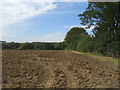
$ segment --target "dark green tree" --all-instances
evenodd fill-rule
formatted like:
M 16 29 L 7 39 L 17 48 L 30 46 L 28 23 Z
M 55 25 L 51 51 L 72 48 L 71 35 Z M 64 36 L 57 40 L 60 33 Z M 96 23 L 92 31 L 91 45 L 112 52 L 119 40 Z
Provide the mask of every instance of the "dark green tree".
M 119 19 L 120 15 L 120 3 L 118 2 L 89 2 L 88 6 L 85 12 L 79 15 L 80 19 L 82 23 L 80 24 L 86 25 L 88 29 L 89 28 L 94 25 L 95 27 L 95 29 L 93 29 L 94 36 L 94 40 L 96 45 L 95 50 L 96 52 L 100 52 L 100 53 L 108 55 L 107 54 L 109 50 L 111 54 L 111 55 L 115 53 L 111 53 L 113 52 L 113 48 L 113 47 L 117 46 L 117 49 L 114 50 L 114 52 L 116 52 L 116 56 L 120 55 L 120 46 L 119 48 L 120 42 L 120 17 Z M 110 46 L 113 45 L 112 47 Z M 114 41 L 114 45 L 113 43 Z
M 56 43 L 55 46 L 55 50 L 64 50 L 66 46 L 65 45 L 63 42 L 59 42 L 61 43 Z
M 43 50 L 44 44 L 40 42 L 41 43 L 36 43 L 32 45 L 34 45 L 34 49 L 37 50 Z
M 77 51 L 84 52 L 93 52 L 94 46 L 93 38 L 88 35 L 84 35 L 81 37 L 83 37 L 79 42 L 77 45 Z
M 33 44 L 31 43 L 21 43 L 21 44 L 19 48 L 19 49 L 24 50 L 34 49 Z
M 45 43 L 43 49 L 44 50 L 54 50 L 55 48 L 55 46 L 51 43 Z
M 2 43 L 2 49 L 17 49 L 20 45 L 20 43 L 8 42 L 10 43 Z
M 67 34 L 65 38 L 65 44 L 67 48 L 67 49 L 76 50 L 76 47 L 78 43 L 82 38 L 82 35 L 85 35 L 83 34 L 87 35 L 87 34 L 84 28 L 74 27 L 67 33 Z

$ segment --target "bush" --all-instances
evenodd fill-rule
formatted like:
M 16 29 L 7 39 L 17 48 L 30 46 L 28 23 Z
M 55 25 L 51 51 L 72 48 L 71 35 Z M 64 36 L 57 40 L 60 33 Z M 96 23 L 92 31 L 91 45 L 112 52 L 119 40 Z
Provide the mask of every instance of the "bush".
M 93 46 L 94 48 L 93 44 L 94 45 L 92 38 L 90 36 L 84 35 L 81 41 L 80 40 L 77 46 L 77 51 L 88 52 L 93 52 Z
M 55 50 L 64 50 L 66 46 L 65 45 L 64 43 L 58 43 L 56 44 L 55 45 Z
M 72 50 L 76 50 L 76 47 L 78 43 L 82 38 L 81 36 L 84 34 L 84 35 L 88 35 L 87 34 L 84 28 L 75 27 L 71 29 L 67 34 L 65 38 L 65 44 L 67 49 Z
M 34 48 L 32 44 L 33 43 L 22 43 L 18 49 L 25 50 L 30 49 L 34 49 Z

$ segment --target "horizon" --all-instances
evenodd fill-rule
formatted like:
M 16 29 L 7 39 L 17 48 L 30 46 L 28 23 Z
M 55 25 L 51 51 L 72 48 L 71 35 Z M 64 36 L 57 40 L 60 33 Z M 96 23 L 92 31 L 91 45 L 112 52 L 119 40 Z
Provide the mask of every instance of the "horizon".
M 2 31 L 1 29 L 2 35 L 1 41 L 14 42 L 54 42 L 60 42 L 64 41 L 65 36 L 69 30 L 73 27 L 82 27 L 82 28 L 86 27 L 80 24 L 81 22 L 79 19 L 78 15 L 82 13 L 86 10 L 88 2 L 21 2 L 23 3 L 17 2 L 13 2 L 7 1 L 9 2 L 3 2 L 1 3 L 2 7 L 1 9 L 5 11 L 0 11 L 0 12 L 3 17 L 1 27 L 2 25 Z M 88 34 L 92 34 L 91 29 L 87 29 L 86 31 Z
M 5 41 L 0 41 L 0 42 L 11 43 L 62 43 L 60 42 L 39 42 L 41 41 L 37 42 L 33 41 L 27 42 L 21 42 L 11 41 L 7 41 L 3 40 Z

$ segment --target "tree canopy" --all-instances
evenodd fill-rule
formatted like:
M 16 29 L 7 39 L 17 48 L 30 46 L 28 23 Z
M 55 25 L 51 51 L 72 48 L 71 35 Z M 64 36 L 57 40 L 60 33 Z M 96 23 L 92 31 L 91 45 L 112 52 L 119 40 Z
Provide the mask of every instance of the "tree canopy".
M 117 56 L 117 58 L 119 54 L 120 56 L 120 8 L 119 10 L 120 6 L 120 3 L 118 2 L 89 2 L 88 6 L 85 12 L 79 15 L 81 22 L 81 24 L 86 25 L 88 29 L 89 28 L 93 25 L 96 27 L 93 29 L 94 37 L 95 35 L 94 40 L 96 45 L 93 46 L 95 46 L 95 50 L 94 51 L 104 54 L 111 53 L 111 55 Z M 118 48 L 113 50 L 113 46 L 115 49 L 115 47 Z M 115 52 L 117 53 L 114 53 Z
M 87 35 L 87 34 L 84 28 L 74 27 L 67 33 L 67 34 L 65 38 L 65 44 L 67 47 L 67 49 L 76 50 L 76 47 L 78 43 L 78 40 L 79 42 L 81 38 L 82 40 L 82 35 Z

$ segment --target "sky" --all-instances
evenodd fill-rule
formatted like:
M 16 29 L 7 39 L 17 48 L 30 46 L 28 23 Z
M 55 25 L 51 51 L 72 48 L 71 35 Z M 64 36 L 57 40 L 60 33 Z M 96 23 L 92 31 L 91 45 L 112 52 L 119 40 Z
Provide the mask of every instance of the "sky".
M 73 27 L 85 27 L 80 24 L 81 22 L 79 19 L 78 15 L 82 13 L 86 10 L 88 2 L 71 2 L 73 1 L 67 2 L 57 2 L 54 0 L 53 0 L 50 2 L 39 2 L 39 0 L 27 0 L 25 3 L 24 1 L 22 2 L 19 0 L 5 0 L 4 2 L 0 2 L 0 21 L 3 21 L 1 22 L 0 23 L 0 32 L 1 40 L 4 40 L 10 42 L 62 42 L 64 39 L 68 31 Z M 91 29 L 87 30 L 86 30 L 90 35 L 91 33 Z

